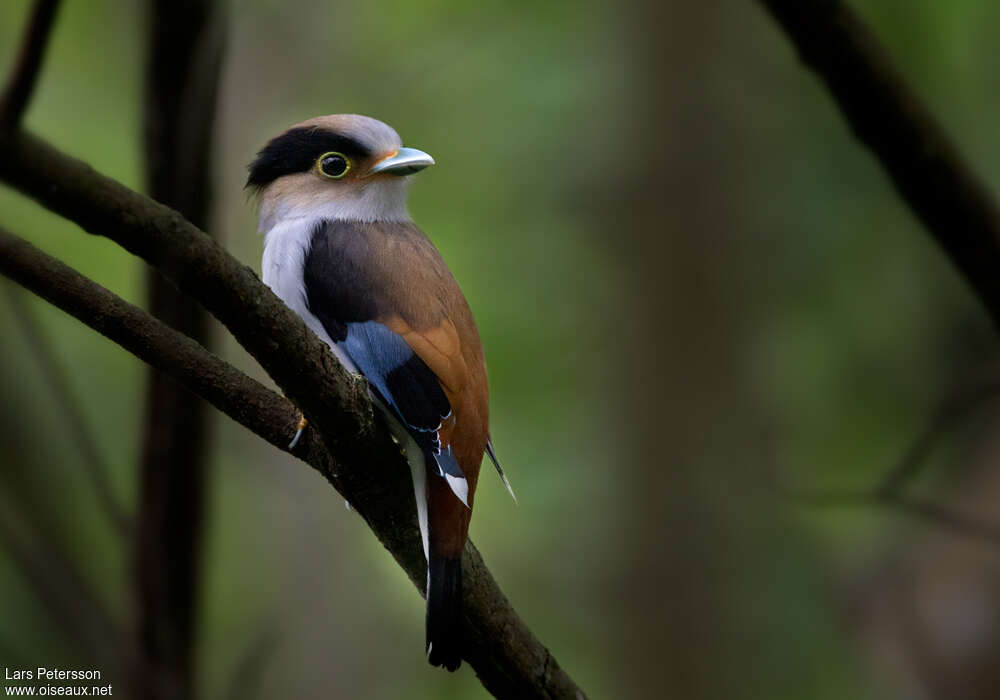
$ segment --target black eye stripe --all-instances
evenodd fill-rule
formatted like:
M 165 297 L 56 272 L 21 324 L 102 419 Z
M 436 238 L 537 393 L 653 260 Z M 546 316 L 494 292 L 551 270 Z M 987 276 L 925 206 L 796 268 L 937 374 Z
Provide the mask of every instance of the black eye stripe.
M 289 174 L 307 171 L 315 167 L 318 157 L 327 152 L 338 152 L 354 162 L 371 156 L 371 151 L 355 139 L 314 127 L 299 127 L 288 131 L 272 140 L 258 153 L 256 158 L 249 167 L 249 174 L 246 186 L 255 189 L 262 189 L 279 177 Z

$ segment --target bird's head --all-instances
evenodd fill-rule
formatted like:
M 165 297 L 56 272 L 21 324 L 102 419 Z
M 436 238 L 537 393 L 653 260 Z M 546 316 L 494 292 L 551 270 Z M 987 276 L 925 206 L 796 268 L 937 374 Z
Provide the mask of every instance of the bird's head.
M 435 163 L 431 156 L 419 150 L 403 147 L 397 133 L 389 126 L 375 119 L 358 115 L 331 115 L 314 118 L 296 125 L 268 142 L 250 165 L 246 187 L 259 195 L 261 230 L 268 230 L 278 223 L 290 218 L 309 218 L 364 221 L 394 221 L 409 220 L 406 202 L 408 176 Z

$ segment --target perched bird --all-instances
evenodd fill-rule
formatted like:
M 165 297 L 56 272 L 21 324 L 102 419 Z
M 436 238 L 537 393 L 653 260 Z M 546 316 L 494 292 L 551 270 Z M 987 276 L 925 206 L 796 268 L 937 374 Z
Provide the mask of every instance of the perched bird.
M 426 651 L 431 664 L 455 671 L 462 661 L 460 630 L 462 587 L 461 557 L 466 539 L 481 461 L 487 451 L 505 484 L 510 488 L 493 451 L 488 428 L 488 387 L 481 341 L 467 302 L 437 249 L 411 219 L 407 207 L 409 176 L 435 163 L 427 153 L 403 146 L 395 130 L 378 120 L 358 115 L 329 115 L 304 121 L 269 141 L 250 164 L 247 186 L 259 196 L 259 223 L 265 238 L 262 279 L 329 346 L 346 370 L 363 375 L 392 432 L 403 446 L 412 474 L 424 551 L 428 564 L 426 634 Z

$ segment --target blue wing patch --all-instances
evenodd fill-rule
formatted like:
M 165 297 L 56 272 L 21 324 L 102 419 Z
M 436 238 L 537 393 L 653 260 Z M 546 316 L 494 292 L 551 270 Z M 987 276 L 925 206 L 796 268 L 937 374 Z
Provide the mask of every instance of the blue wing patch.
M 412 431 L 419 444 L 433 453 L 443 474 L 450 471 L 441 464 L 450 460 L 437 458 L 441 453 L 437 432 L 444 418 L 450 415 L 450 405 L 436 376 L 412 350 L 402 337 L 377 321 L 346 323 L 346 338 L 337 344 L 344 350 L 385 402 L 394 409 Z M 451 458 L 452 462 L 460 477 L 461 473 L 455 460 Z

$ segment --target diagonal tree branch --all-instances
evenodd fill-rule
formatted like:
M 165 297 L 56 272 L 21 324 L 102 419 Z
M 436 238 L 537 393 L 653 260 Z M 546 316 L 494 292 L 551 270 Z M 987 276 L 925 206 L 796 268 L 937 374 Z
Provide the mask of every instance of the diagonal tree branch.
M 981 541 L 992 546 L 1000 546 L 1000 523 L 977 518 L 946 505 L 925 499 L 908 496 L 895 492 L 883 493 L 877 490 L 867 491 L 799 491 L 783 489 L 785 495 L 793 499 L 796 504 L 820 508 L 868 507 L 891 508 L 911 517 L 962 536 Z
M 859 140 L 872 151 L 891 178 L 898 191 L 967 280 L 989 313 L 995 325 L 1000 325 L 1000 210 L 984 184 L 962 159 L 955 146 L 916 94 L 909 88 L 874 35 L 844 2 L 837 0 L 760 0 L 786 32 L 802 59 L 823 80 Z
M 906 494 L 905 490 L 918 475 L 934 445 L 972 413 L 1000 396 L 1000 374 L 996 365 L 991 365 L 953 388 L 945 399 L 939 403 L 922 432 L 918 434 L 897 462 L 892 465 L 874 487 L 859 489 L 804 489 L 791 487 L 779 481 L 775 485 L 780 493 L 798 504 L 817 507 L 890 507 L 912 517 L 926 521 L 951 531 L 996 545 L 1000 544 L 1000 524 L 975 518 L 943 504 Z
M 14 127 L 30 97 L 57 1 L 40 0 L 26 40 L 26 55 L 11 81 L 7 129 L 0 128 L 0 178 L 95 235 L 104 235 L 140 257 L 219 319 L 301 407 L 321 435 L 309 430 L 295 452 L 315 465 L 353 505 L 421 591 L 426 572 L 407 467 L 383 423 L 374 419 L 366 384 L 347 375 L 326 346 L 245 267 L 176 211 L 143 197 Z M 105 333 L 133 346 L 135 353 L 163 360 L 161 368 L 193 391 L 276 444 L 287 438 L 289 415 L 298 418 L 286 403 L 210 354 L 193 340 L 170 329 L 17 238 L 0 233 L 0 270 Z M 585 698 L 583 694 L 511 607 L 470 540 L 463 554 L 466 658 L 486 688 L 498 698 Z M 331 453 L 324 444 L 333 450 L 344 469 L 334 473 Z M 49 156 L 56 160 L 45 164 L 37 159 Z
M 901 493 L 919 473 L 931 449 L 941 438 L 983 407 L 996 400 L 1000 394 L 1000 372 L 998 366 L 991 366 L 953 388 L 947 397 L 938 404 L 924 429 L 911 444 L 900 460 L 887 472 L 877 490 L 881 494 L 887 496 Z
M 19 124 L 29 102 L 40 71 L 46 48 L 60 0 L 36 0 L 25 32 L 17 62 L 0 99 L 0 130 L 13 128 Z
M 803 61 L 822 79 L 859 140 L 872 151 L 894 183 L 897 190 L 966 279 L 998 327 L 1000 317 L 1000 210 L 986 186 L 963 160 L 956 147 L 921 100 L 906 83 L 873 33 L 842 0 L 760 0 L 787 34 Z M 1000 542 L 1000 526 L 979 521 L 938 504 L 905 496 L 902 491 L 918 472 L 928 451 L 938 437 L 996 394 L 996 378 L 961 388 L 939 408 L 923 432 L 875 490 L 868 492 L 799 494 L 801 498 L 815 505 L 886 505 L 960 533 L 995 543 Z
M 897 494 L 878 495 L 879 502 L 895 508 L 910 516 L 933 524 L 939 527 L 973 539 L 978 539 L 993 546 L 1000 546 L 1000 524 L 976 518 L 942 504 L 923 499 L 902 496 Z
M 155 368 L 171 376 L 237 422 L 277 447 L 285 449 L 298 421 L 299 414 L 292 404 L 278 394 L 222 360 L 199 344 L 20 238 L 0 228 L 0 273 L 79 320 Z M 314 430 L 306 430 L 296 449 L 296 455 L 336 483 L 336 466 Z
M 375 420 L 365 384 L 346 374 L 327 347 L 247 268 L 175 212 L 132 191 L 26 133 L 0 134 L 0 179 L 96 235 L 104 235 L 154 265 L 215 315 L 303 410 L 337 460 L 337 474 L 326 473 L 404 569 L 419 590 L 423 590 L 426 570 L 418 531 L 408 469 L 384 424 Z M 497 585 L 471 541 L 463 555 L 466 658 L 488 690 L 499 698 L 580 698 L 585 696 L 518 616 Z M 190 378 L 201 374 L 198 366 L 181 366 L 175 376 L 196 391 Z M 283 440 L 291 436 L 290 424 L 285 422 Z

